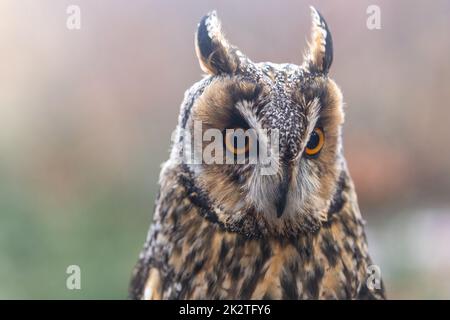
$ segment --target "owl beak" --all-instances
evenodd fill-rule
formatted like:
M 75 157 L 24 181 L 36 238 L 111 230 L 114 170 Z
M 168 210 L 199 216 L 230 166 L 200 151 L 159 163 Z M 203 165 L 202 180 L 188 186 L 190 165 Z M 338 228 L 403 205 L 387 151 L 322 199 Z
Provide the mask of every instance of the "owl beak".
M 277 192 L 275 200 L 275 205 L 277 213 L 277 217 L 280 218 L 284 212 L 286 205 L 287 201 L 287 197 L 289 189 L 290 179 L 290 172 L 289 170 L 285 170 L 284 174 L 282 175 L 282 179 L 279 184 L 277 188 Z

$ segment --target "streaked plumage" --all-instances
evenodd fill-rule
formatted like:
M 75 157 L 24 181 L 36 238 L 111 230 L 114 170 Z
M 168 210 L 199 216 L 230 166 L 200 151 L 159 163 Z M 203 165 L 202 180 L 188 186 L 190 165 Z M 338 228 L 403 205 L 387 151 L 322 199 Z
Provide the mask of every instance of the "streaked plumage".
M 223 35 L 215 11 L 201 19 L 196 36 L 196 49 L 202 69 L 209 75 L 188 89 L 182 103 L 176 140 L 169 160 L 164 164 L 160 178 L 160 190 L 150 231 L 133 276 L 130 291 L 131 298 L 148 299 L 326 299 L 384 298 L 384 288 L 370 290 L 367 286 L 368 268 L 372 263 L 368 253 L 363 220 L 360 214 L 353 184 L 348 172 L 342 152 L 341 129 L 344 120 L 341 91 L 327 75 L 332 61 L 332 40 L 326 23 L 317 11 L 312 8 L 312 40 L 302 66 L 290 64 L 254 63 L 228 42 Z M 243 126 L 257 130 L 278 130 L 280 138 L 278 172 L 272 175 L 261 175 L 259 164 L 195 164 L 182 162 L 184 130 L 192 131 L 195 121 L 203 122 L 203 130 L 214 128 L 223 132 L 226 128 Z M 306 153 L 318 127 L 325 138 L 323 146 L 313 157 Z

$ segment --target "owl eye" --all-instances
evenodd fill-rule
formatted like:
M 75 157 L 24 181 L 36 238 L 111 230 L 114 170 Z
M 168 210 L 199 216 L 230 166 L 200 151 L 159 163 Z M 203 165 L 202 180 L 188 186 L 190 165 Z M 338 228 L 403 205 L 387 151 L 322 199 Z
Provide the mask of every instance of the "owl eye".
M 309 156 L 314 156 L 318 154 L 321 150 L 324 144 L 325 139 L 323 130 L 320 128 L 315 128 L 313 132 L 312 132 L 309 140 L 307 144 L 305 149 L 305 153 Z
M 227 150 L 233 154 L 236 155 L 240 155 L 245 154 L 249 151 L 251 140 L 249 136 L 245 136 L 245 143 L 243 147 L 242 146 L 238 146 L 238 137 L 235 133 L 235 130 L 227 130 L 225 134 L 225 140 L 224 142 Z

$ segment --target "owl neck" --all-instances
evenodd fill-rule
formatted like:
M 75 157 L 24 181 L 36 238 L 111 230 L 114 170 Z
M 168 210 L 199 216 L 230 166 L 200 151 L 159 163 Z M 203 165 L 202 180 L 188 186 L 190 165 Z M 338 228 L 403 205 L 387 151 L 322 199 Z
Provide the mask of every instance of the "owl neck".
M 238 212 L 228 212 L 212 201 L 205 190 L 202 189 L 197 182 L 194 173 L 185 165 L 181 165 L 178 176 L 179 182 L 184 188 L 187 196 L 192 203 L 198 208 L 197 213 L 214 225 L 215 224 L 221 229 L 225 231 L 241 234 L 248 238 L 277 237 L 285 237 L 298 236 L 304 234 L 313 234 L 319 232 L 320 228 L 328 223 L 337 216 L 344 206 L 354 194 L 353 185 L 344 164 L 338 178 L 335 191 L 326 212 L 326 220 L 324 221 L 316 217 L 319 215 L 307 215 L 299 216 L 297 223 L 286 223 L 287 227 L 281 232 L 279 230 L 274 230 L 266 223 L 261 223 L 264 219 L 263 215 L 258 215 L 253 208 L 249 208 L 243 209 Z

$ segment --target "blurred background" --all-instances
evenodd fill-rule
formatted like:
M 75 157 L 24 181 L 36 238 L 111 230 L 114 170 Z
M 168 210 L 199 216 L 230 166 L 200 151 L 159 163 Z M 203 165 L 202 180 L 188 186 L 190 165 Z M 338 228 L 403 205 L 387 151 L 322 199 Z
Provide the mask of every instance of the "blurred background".
M 436 0 L 431 7 L 426 1 L 240 1 L 208 1 L 26 0 L 2 0 L 0 4 L 0 298 L 125 299 L 130 275 L 150 224 L 161 162 L 167 159 L 171 133 L 175 126 L 184 90 L 202 77 L 193 46 L 195 27 L 202 15 L 217 8 L 228 38 L 254 61 L 291 62 L 300 64 L 310 29 L 309 5 L 313 4 L 325 16 L 333 35 L 335 52 L 331 75 L 342 88 L 346 105 L 345 152 L 358 192 L 362 213 L 366 220 L 372 257 L 381 268 L 389 298 L 450 298 L 450 124 L 450 1 Z M 66 285 L 66 267 L 73 264 L 81 267 L 81 290 L 67 290 Z M 66 27 L 67 7 L 74 4 L 81 8 L 81 30 L 70 30 Z M 381 30 L 369 30 L 366 25 L 368 6 L 374 4 L 381 8 Z

